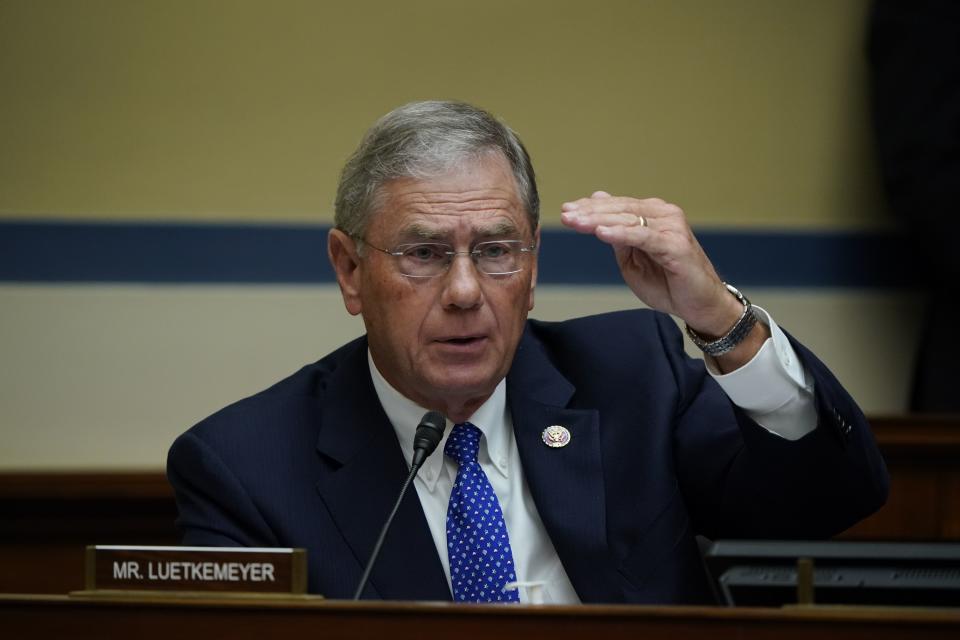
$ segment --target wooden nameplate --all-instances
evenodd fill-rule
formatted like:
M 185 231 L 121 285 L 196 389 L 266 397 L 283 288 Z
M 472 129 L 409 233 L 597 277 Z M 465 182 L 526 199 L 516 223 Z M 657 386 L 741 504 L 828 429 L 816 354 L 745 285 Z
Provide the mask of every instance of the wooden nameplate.
M 70 595 L 82 597 L 105 595 L 163 595 L 177 597 L 245 596 L 262 597 L 305 597 L 307 580 L 306 551 L 300 548 L 256 548 L 92 545 L 86 548 L 85 589 Z

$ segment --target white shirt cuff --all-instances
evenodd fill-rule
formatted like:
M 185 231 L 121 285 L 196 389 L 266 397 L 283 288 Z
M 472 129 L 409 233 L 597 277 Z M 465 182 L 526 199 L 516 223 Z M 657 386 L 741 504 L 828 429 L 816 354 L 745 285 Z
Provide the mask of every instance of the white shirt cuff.
M 799 439 L 814 429 L 818 423 L 813 392 L 813 380 L 804 369 L 786 336 L 766 311 L 759 307 L 754 306 L 760 320 L 769 326 L 771 336 L 764 343 L 756 355 L 746 364 L 727 374 L 720 374 L 712 358 L 704 357 L 708 371 L 721 387 L 732 402 L 744 410 L 750 418 L 772 433 L 789 440 Z

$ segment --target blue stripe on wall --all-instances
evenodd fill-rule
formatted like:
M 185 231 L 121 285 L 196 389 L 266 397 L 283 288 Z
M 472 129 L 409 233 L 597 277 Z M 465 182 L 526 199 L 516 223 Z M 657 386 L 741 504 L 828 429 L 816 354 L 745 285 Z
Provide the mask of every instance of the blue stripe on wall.
M 224 225 L 200 224 L 32 222 L 0 221 L 0 281 L 13 282 L 314 284 L 334 282 L 334 275 L 325 255 L 327 227 L 301 225 Z M 894 235 L 882 233 L 708 230 L 697 231 L 698 238 L 724 279 L 745 286 L 800 287 L 900 287 L 912 284 L 911 275 L 895 257 L 902 254 L 902 242 Z M 590 237 L 559 229 L 543 229 L 539 281 L 545 284 L 617 284 L 621 282 L 615 261 L 608 247 Z

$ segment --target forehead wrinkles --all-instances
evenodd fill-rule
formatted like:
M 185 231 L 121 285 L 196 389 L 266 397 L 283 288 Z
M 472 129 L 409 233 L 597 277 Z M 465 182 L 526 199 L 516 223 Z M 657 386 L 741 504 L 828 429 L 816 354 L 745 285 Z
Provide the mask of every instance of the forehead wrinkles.
M 497 217 L 491 222 L 487 223 L 488 218 L 483 218 L 479 220 L 473 219 L 469 220 L 467 225 L 472 233 L 477 235 L 491 237 L 514 234 L 520 232 L 513 220 Z M 425 224 L 417 220 L 411 220 L 400 229 L 401 236 L 423 240 L 440 241 L 447 241 L 451 229 L 446 228 L 439 228 L 435 225 L 429 223 Z
M 398 194 L 394 203 L 401 209 L 411 213 L 432 214 L 454 214 L 463 213 L 516 211 L 518 204 L 517 200 L 500 189 L 485 189 L 473 191 L 451 191 L 437 192 L 415 191 Z

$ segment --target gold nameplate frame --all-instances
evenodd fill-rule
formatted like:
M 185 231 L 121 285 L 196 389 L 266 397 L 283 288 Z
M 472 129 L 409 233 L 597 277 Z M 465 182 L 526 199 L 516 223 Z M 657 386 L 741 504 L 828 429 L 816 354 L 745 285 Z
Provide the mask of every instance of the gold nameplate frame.
M 92 545 L 86 548 L 85 579 L 85 591 L 77 595 L 91 595 L 104 592 L 165 592 L 239 595 L 238 594 L 287 596 L 305 594 L 307 581 L 306 552 L 303 548 L 257 548 Z

